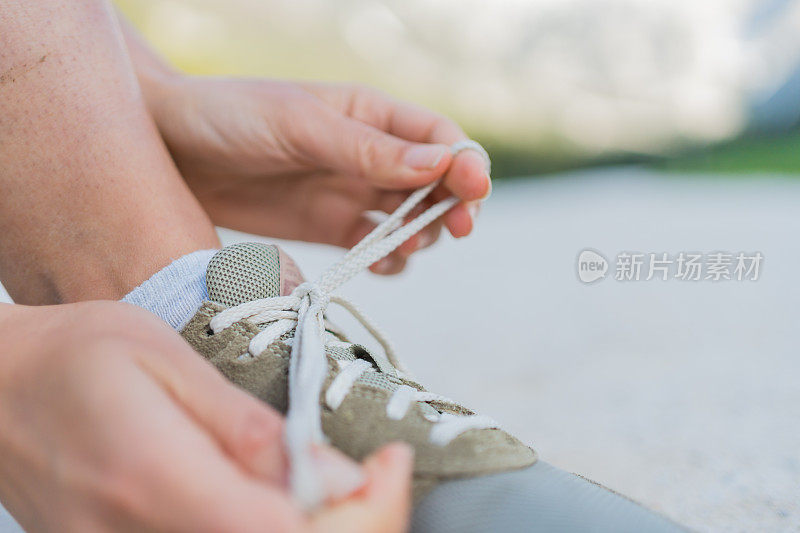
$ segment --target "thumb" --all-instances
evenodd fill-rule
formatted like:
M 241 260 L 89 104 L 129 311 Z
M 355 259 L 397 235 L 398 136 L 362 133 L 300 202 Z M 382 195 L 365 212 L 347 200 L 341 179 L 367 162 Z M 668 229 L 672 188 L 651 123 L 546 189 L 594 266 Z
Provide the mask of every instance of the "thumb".
M 288 462 L 282 446 L 283 420 L 279 413 L 229 382 L 215 369 L 188 346 L 176 344 L 175 348 L 155 357 L 145 357 L 142 362 L 147 371 L 168 390 L 186 412 L 235 460 L 246 470 L 260 478 L 279 484 L 286 484 L 288 474 Z
M 350 175 L 361 177 L 384 189 L 407 189 L 416 188 L 432 182 L 441 177 L 450 165 L 452 157 L 448 145 L 410 142 L 394 136 L 362 122 L 350 118 L 330 109 L 322 108 L 316 113 L 315 120 L 306 125 L 298 125 L 302 130 L 295 143 L 295 147 L 322 166 Z
M 282 486 L 288 485 L 288 462 L 283 443 L 284 420 L 279 413 L 264 403 L 230 383 L 215 369 L 188 346 L 180 342 L 171 351 L 143 362 L 153 376 L 160 380 L 182 406 L 241 467 L 257 477 Z M 363 474 L 359 465 L 341 453 L 326 446 L 320 446 L 312 450 L 312 457 L 327 492 L 335 497 L 344 497 L 363 485 Z
M 367 477 L 367 483 L 361 491 L 338 504 L 325 508 L 313 516 L 311 531 L 331 533 L 337 532 L 360 533 L 399 533 L 407 530 L 411 504 L 411 483 L 413 464 L 413 451 L 407 444 L 395 443 L 384 446 L 364 461 L 364 466 Z

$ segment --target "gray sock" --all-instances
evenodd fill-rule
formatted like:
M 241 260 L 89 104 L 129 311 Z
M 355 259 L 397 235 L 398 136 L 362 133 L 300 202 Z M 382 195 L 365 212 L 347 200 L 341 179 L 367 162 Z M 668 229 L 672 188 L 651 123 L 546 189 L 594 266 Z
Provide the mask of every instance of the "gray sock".
M 203 301 L 209 299 L 205 279 L 207 265 L 217 250 L 201 250 L 182 256 L 155 274 L 124 297 L 122 301 L 141 307 L 160 317 L 176 330 L 180 330 L 189 321 Z

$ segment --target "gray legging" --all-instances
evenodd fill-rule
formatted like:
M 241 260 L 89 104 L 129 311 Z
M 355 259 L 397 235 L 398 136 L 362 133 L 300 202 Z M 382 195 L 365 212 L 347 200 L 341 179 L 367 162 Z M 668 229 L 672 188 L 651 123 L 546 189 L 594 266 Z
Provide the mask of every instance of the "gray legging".
M 686 529 L 620 495 L 585 479 L 556 468 L 542 461 L 524 470 L 449 482 L 439 486 L 424 498 L 416 508 L 412 521 L 412 531 L 418 533 L 548 532 L 553 533 L 594 532 L 598 533 L 643 532 L 682 532 Z

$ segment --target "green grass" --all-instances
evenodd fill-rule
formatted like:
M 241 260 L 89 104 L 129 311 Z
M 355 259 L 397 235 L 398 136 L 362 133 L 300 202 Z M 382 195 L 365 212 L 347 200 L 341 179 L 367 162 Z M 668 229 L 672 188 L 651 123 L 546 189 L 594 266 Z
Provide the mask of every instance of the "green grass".
M 746 136 L 716 145 L 696 147 L 661 156 L 646 156 L 634 154 L 614 154 L 598 158 L 587 157 L 555 147 L 536 151 L 518 149 L 489 141 L 485 144 L 493 157 L 493 177 L 532 176 L 595 166 L 640 164 L 668 172 L 681 173 L 716 173 L 728 175 L 776 174 L 800 175 L 800 130 L 783 135 Z
M 800 174 L 800 132 L 795 131 L 781 136 L 747 136 L 718 145 L 696 149 L 657 161 L 656 166 L 669 171 L 682 172 L 714 172 L 736 174 L 769 173 Z

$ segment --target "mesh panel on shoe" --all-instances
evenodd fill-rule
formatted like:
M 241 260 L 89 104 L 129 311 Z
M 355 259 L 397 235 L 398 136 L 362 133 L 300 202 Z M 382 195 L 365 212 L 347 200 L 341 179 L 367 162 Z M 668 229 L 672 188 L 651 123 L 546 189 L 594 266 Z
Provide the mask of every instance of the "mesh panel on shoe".
M 368 372 L 363 374 L 359 379 L 359 381 L 371 386 L 388 390 L 395 390 L 399 385 L 397 381 L 386 374 L 374 372 Z
M 254 300 L 280 296 L 280 267 L 279 252 L 277 246 L 258 243 L 240 243 L 225 248 L 216 254 L 209 263 L 206 274 L 206 281 L 210 300 L 229 307 Z
M 346 348 L 341 346 L 328 346 L 326 349 L 327 354 L 334 359 L 341 360 L 346 360 L 351 361 L 356 359 L 352 345 Z
M 391 392 L 395 391 L 403 383 L 397 378 L 381 372 L 365 372 L 356 381 L 365 385 Z M 355 350 L 355 344 L 349 347 L 331 346 L 326 347 L 326 352 L 332 359 L 351 361 L 356 359 Z M 419 403 L 419 407 L 424 415 L 436 415 L 438 412 L 434 407 L 426 403 Z M 360 347 L 361 351 L 366 348 Z

